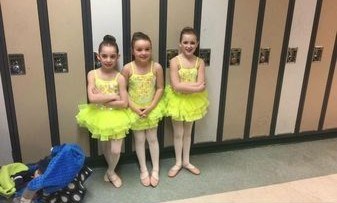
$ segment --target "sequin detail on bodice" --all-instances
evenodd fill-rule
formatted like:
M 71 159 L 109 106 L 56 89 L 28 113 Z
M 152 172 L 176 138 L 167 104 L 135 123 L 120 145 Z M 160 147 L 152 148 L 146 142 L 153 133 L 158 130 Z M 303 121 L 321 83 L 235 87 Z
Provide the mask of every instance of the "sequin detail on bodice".
M 178 56 L 179 66 L 180 67 L 178 71 L 178 72 L 180 79 L 181 82 L 195 82 L 197 81 L 198 71 L 198 60 L 199 60 L 198 56 L 194 67 L 186 67 L 182 66 L 181 60 Z
M 132 74 L 129 79 L 129 85 L 128 89 L 129 95 L 134 104 L 140 107 L 145 107 L 151 104 L 155 93 L 156 77 L 154 73 L 153 72 L 153 62 L 151 62 L 151 67 L 149 72 L 145 74 L 137 74 L 135 71 L 135 64 L 132 62 L 131 64 Z
M 116 78 L 114 78 L 110 80 L 106 80 L 100 79 L 97 75 L 96 69 L 95 71 L 95 85 L 96 87 L 101 93 L 106 94 L 111 94 L 116 93 L 114 94 L 119 94 L 118 80 L 117 82 L 117 80 L 120 74 L 121 73 L 117 73 L 115 77 Z

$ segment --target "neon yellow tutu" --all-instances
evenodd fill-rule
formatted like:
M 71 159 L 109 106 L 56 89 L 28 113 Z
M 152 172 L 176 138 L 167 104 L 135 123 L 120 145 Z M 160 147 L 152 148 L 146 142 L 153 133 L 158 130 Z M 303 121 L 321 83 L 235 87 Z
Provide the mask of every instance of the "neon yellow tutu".
M 135 121 L 129 115 L 127 109 L 110 108 L 99 105 L 93 104 L 82 104 L 78 106 L 79 108 L 79 112 L 76 116 L 76 120 L 81 127 L 86 127 L 92 134 L 92 138 L 98 139 L 101 141 L 107 141 L 110 139 L 121 139 L 125 137 L 131 127 L 131 123 Z
M 166 102 L 166 115 L 174 120 L 179 121 L 186 121 L 190 122 L 198 120 L 202 118 L 207 112 L 207 108 L 209 104 L 208 98 L 208 94 L 206 90 L 201 92 L 195 93 L 187 93 L 189 94 L 179 93 L 175 92 L 170 85 L 167 85 L 165 89 L 165 93 L 164 97 Z
M 143 118 L 141 117 L 136 113 L 130 109 L 129 110 L 130 118 L 131 116 L 134 121 L 131 127 L 132 130 L 142 130 L 149 129 L 157 127 L 159 122 L 166 114 L 166 107 L 165 102 L 162 98 L 158 103 L 156 107 L 152 110 L 146 118 Z

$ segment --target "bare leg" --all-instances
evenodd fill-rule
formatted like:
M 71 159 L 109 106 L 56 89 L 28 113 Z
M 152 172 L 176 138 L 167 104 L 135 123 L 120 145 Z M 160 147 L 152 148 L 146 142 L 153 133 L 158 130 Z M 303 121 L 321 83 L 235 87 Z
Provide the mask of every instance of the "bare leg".
M 145 131 L 143 130 L 139 131 L 134 131 L 135 142 L 135 146 L 136 152 L 140 167 L 140 175 L 141 183 L 145 186 L 149 186 L 150 184 L 150 180 L 149 175 L 146 164 L 145 144 L 146 137 L 145 136 Z
M 151 174 L 151 185 L 155 187 L 158 185 L 159 179 L 159 145 L 157 137 L 157 128 L 154 128 L 146 130 L 146 137 L 149 144 L 149 146 L 151 157 L 152 164 L 153 168 Z

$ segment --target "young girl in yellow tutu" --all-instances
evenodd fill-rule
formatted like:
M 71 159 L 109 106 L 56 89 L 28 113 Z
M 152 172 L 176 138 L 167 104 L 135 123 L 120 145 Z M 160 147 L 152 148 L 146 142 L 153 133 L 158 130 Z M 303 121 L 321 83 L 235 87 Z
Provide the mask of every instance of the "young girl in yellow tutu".
M 196 175 L 200 174 L 200 170 L 190 163 L 190 155 L 191 135 L 193 123 L 195 121 L 202 118 L 207 112 L 207 107 L 209 103 L 207 97 L 205 78 L 205 65 L 202 59 L 194 55 L 194 53 L 198 45 L 198 42 L 196 34 L 193 28 L 186 27 L 181 31 L 180 38 L 180 54 L 170 60 L 170 85 L 167 86 L 165 90 L 165 94 L 167 105 L 167 115 L 171 117 L 173 126 L 174 145 L 176 161 L 175 165 L 169 170 L 168 175 L 170 177 L 175 177 L 181 169 L 183 167 L 192 173 Z
M 87 74 L 88 84 L 87 92 L 90 104 L 79 105 L 80 112 L 75 116 L 79 125 L 87 128 L 92 133 L 92 137 L 102 141 L 103 154 L 108 165 L 108 168 L 104 177 L 105 181 L 110 182 L 117 188 L 121 187 L 122 181 L 115 171 L 115 168 L 119 160 L 123 140 L 131 126 L 132 121 L 131 121 L 127 110 L 128 102 L 128 95 L 126 89 L 126 79 L 119 73 L 118 68 L 119 50 L 114 36 L 106 35 L 100 44 L 97 56 L 102 65 L 100 68 L 92 70 Z
M 131 116 L 136 117 L 136 121 L 131 128 L 133 130 L 135 141 L 135 148 L 140 167 L 140 180 L 143 185 L 156 187 L 159 182 L 159 146 L 157 136 L 157 128 L 159 120 L 164 116 L 165 108 L 165 103 L 161 100 L 164 85 L 163 72 L 162 68 L 160 64 L 152 61 L 152 46 L 150 38 L 145 34 L 141 32 L 137 32 L 133 34 L 131 45 L 132 43 L 132 52 L 134 59 L 133 61 L 125 65 L 122 72 L 128 82 L 129 106 L 131 110 Z M 151 175 L 148 171 L 146 163 L 145 146 L 146 139 L 149 145 L 149 146 L 152 163 L 152 170 Z

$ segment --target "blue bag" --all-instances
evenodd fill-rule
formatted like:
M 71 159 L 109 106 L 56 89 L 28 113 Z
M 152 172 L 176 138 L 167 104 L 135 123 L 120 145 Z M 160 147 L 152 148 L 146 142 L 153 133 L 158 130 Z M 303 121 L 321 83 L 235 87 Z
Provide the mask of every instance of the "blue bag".
M 85 156 L 82 150 L 79 145 L 75 144 L 65 144 L 53 147 L 51 154 L 51 159 L 47 167 L 47 168 L 43 174 L 35 178 L 28 183 L 27 188 L 31 191 L 37 191 L 43 189 L 43 193 L 52 193 L 67 186 L 76 176 L 79 171 L 80 171 L 84 164 Z

